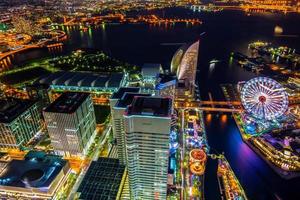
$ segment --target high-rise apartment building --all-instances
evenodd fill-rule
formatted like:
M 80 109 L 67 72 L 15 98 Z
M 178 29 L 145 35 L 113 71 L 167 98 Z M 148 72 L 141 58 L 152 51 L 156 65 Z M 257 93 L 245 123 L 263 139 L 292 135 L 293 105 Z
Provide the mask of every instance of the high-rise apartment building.
M 13 99 L 0 100 L 0 149 L 19 149 L 23 147 L 29 142 L 32 138 L 42 127 L 41 119 L 40 115 L 38 111 L 38 107 L 36 102 L 32 101 L 17 99 L 11 98 Z
M 60 155 L 71 156 L 73 155 L 78 156 L 82 156 L 86 155 L 88 148 L 92 142 L 96 134 L 96 123 L 94 109 L 93 105 L 92 100 L 89 94 L 85 93 L 67 92 L 63 94 L 45 109 L 43 113 L 49 134 L 51 139 L 51 143 L 54 148 L 55 152 Z
M 153 97 L 135 97 L 131 105 L 127 107 L 126 112 L 124 116 L 125 120 L 126 143 L 127 157 L 127 164 L 131 199 L 154 200 L 152 199 L 166 200 L 167 190 L 168 162 L 169 150 L 169 139 L 171 127 L 172 101 L 170 98 Z

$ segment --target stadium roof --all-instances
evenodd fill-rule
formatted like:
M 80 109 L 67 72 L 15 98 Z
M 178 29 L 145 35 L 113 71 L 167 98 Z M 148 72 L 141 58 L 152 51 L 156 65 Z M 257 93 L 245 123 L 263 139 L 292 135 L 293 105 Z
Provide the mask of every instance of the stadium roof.
M 101 74 L 85 72 L 74 72 L 64 71 L 60 71 L 40 78 L 37 82 L 39 83 L 51 85 L 62 86 L 84 87 L 99 87 L 104 88 L 120 87 L 123 79 L 124 75 L 123 73 Z

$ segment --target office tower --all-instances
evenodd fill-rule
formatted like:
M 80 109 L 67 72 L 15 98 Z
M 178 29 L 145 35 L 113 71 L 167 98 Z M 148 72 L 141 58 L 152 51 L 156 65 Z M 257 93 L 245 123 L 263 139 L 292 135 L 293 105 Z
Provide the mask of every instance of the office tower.
M 36 102 L 32 101 L 31 101 L 12 98 L 4 100 L 0 100 L 0 149 L 19 149 L 25 146 L 30 140 L 41 128 L 41 119 L 40 115 L 38 111 L 38 107 Z
M 126 146 L 125 139 L 124 120 L 124 116 L 127 106 L 131 104 L 135 96 L 150 96 L 150 94 L 132 93 L 130 93 L 126 92 L 121 99 L 117 102 L 113 108 L 111 113 L 113 120 L 114 125 L 114 129 L 113 129 L 116 136 L 116 138 L 118 157 L 122 164 L 126 165 L 127 159 Z
M 43 112 L 48 131 L 51 139 L 51 143 L 54 148 L 55 152 L 60 155 L 71 156 L 82 156 L 86 155 L 88 148 L 92 142 L 96 134 L 96 125 L 94 109 L 90 95 L 86 93 L 67 92 L 64 93 L 44 110 Z
M 135 97 L 131 105 L 127 107 L 125 115 L 124 114 L 125 121 L 126 143 L 128 171 L 131 199 L 137 199 L 150 200 L 157 199 L 166 200 L 167 186 L 168 167 L 169 145 L 169 141 L 171 125 L 172 101 L 170 98 L 153 97 Z
M 117 92 L 113 93 L 110 99 L 109 100 L 110 104 L 110 108 L 111 112 L 112 114 L 113 113 L 113 109 L 115 105 L 118 101 L 120 99 L 121 99 L 126 92 L 138 93 L 140 92 L 140 88 L 136 87 L 120 87 Z M 112 117 L 113 135 L 113 138 L 116 139 L 116 134 L 120 133 L 119 132 L 118 128 L 115 127 L 119 127 L 119 121 L 114 119 L 114 115 L 113 114 L 111 115 Z
M 138 93 L 140 92 L 140 88 L 134 87 L 121 87 L 117 92 L 113 93 L 109 101 L 110 101 L 111 118 L 112 120 L 113 136 L 115 141 L 117 145 L 118 157 L 121 160 L 122 164 L 126 164 L 125 150 L 123 150 L 124 148 L 122 136 L 124 133 L 124 122 L 123 117 L 124 111 L 120 109 L 115 109 L 115 106 L 120 99 L 127 93 Z M 119 146 L 121 145 L 122 147 Z

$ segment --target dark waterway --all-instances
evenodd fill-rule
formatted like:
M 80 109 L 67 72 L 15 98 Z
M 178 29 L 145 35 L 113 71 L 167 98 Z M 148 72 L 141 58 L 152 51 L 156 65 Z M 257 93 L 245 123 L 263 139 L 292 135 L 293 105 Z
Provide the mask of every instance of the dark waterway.
M 198 72 L 198 82 L 202 99 L 207 99 L 209 91 L 214 99 L 224 99 L 219 84 L 226 83 L 236 83 L 242 80 L 248 80 L 256 75 L 228 63 L 229 54 L 234 51 L 246 52 L 248 43 L 259 40 L 271 42 L 275 45 L 285 45 L 300 50 L 300 15 L 291 14 L 287 15 L 275 14 L 257 14 L 253 16 L 248 16 L 240 12 L 198 13 L 180 9 L 172 9 L 157 12 L 161 15 L 169 16 L 197 17 L 201 18 L 205 24 L 198 26 L 188 26 L 184 24 L 178 24 L 174 26 L 152 26 L 143 24 L 111 25 L 103 25 L 90 29 L 85 33 L 76 28 L 64 28 L 69 35 L 69 40 L 66 44 L 64 52 L 68 52 L 80 48 L 92 48 L 99 49 L 116 58 L 134 64 L 140 65 L 146 62 L 157 62 L 168 68 L 172 57 L 179 46 L 173 45 L 165 45 L 162 43 L 181 43 L 192 42 L 198 39 L 201 33 L 206 32 L 201 38 Z M 224 152 L 234 171 L 249 198 L 253 200 L 289 199 L 300 199 L 300 178 L 288 181 L 282 179 L 272 171 L 268 165 L 259 157 L 242 141 L 234 121 L 229 115 L 226 119 L 217 115 L 205 118 L 209 144 L 212 150 L 220 153 Z M 214 200 L 214 193 L 216 184 L 215 180 L 208 180 L 205 184 L 207 194 L 205 199 Z M 285 37 L 274 37 L 274 28 L 278 24 L 284 31 Z M 212 58 L 223 61 L 213 68 L 209 68 L 209 62 Z M 214 169 L 210 168 L 211 173 L 216 173 Z
M 264 161 L 243 142 L 233 119 L 229 115 L 227 120 L 222 120 L 223 116 L 212 116 L 211 120 L 206 114 L 206 125 L 208 136 L 209 146 L 210 144 L 212 153 L 224 153 L 244 189 L 249 199 L 258 200 L 284 199 L 288 200 L 299 199 L 299 191 L 300 181 L 299 179 L 285 180 L 279 177 Z M 214 193 L 210 191 L 208 191 L 206 195 L 207 199 L 214 199 L 213 197 Z M 207 184 L 206 182 L 206 189 L 210 190 L 207 185 L 211 183 L 209 179 Z M 211 169 L 208 168 L 209 173 L 214 173 Z M 214 180 L 211 181 L 215 186 Z

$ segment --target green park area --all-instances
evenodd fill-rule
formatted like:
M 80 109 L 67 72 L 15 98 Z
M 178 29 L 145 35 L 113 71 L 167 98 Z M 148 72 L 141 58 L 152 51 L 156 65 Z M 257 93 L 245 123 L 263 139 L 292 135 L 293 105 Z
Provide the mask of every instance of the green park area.
M 75 71 L 84 71 L 95 72 L 99 73 L 102 72 L 106 73 L 117 72 L 123 72 L 125 71 L 129 72 L 139 70 L 138 66 L 134 66 L 111 57 L 100 51 L 94 52 L 87 52 L 79 50 L 77 50 L 66 56 L 59 56 L 50 60 L 49 63 L 56 68 L 60 70 Z
M 0 82 L 10 85 L 15 86 L 23 86 L 27 83 L 30 83 L 42 76 L 45 76 L 51 73 L 58 71 L 79 71 L 84 72 L 107 73 L 114 73 L 119 72 L 121 73 L 128 72 L 133 79 L 139 79 L 138 73 L 139 75 L 140 68 L 136 66 L 118 60 L 110 57 L 102 52 L 87 52 L 79 50 L 71 53 L 67 55 L 50 58 L 43 58 L 29 61 L 21 65 L 13 66 L 8 70 L 4 71 L 0 73 Z

